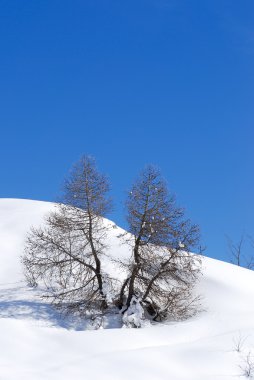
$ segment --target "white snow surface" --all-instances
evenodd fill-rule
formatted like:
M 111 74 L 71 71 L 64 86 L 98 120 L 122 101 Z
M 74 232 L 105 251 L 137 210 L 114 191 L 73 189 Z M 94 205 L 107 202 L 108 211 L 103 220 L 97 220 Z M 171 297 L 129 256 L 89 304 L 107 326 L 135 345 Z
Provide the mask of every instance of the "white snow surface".
M 65 320 L 47 304 L 38 297 L 38 291 L 27 287 L 23 277 L 20 257 L 23 252 L 25 237 L 31 226 L 37 226 L 41 224 L 45 215 L 54 208 L 53 204 L 44 202 L 13 199 L 0 199 L 0 368 L 0 380 L 128 380 L 132 379 L 145 380 L 218 380 L 224 379 L 229 380 L 244 379 L 243 373 L 246 366 L 245 361 L 248 353 L 254 364 L 254 272 L 223 262 L 208 258 L 203 258 L 203 275 L 198 286 L 198 290 L 202 297 L 203 311 L 187 321 L 158 324 L 139 329 L 117 328 L 117 323 L 107 327 L 116 327 L 89 331 L 84 321 Z M 128 256 L 129 248 L 123 245 L 118 235 L 124 232 L 111 221 L 104 222 L 114 226 L 109 233 L 108 242 L 111 253 L 116 256 Z M 236 346 L 241 338 L 243 342 L 241 349 L 237 353 Z

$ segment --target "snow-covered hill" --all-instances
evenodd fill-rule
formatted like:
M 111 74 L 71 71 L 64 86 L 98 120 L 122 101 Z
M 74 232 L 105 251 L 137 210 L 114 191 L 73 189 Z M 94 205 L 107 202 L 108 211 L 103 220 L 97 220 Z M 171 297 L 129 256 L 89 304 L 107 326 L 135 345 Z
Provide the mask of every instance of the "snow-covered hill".
M 203 299 L 204 311 L 188 321 L 154 326 L 141 329 L 108 329 L 92 331 L 84 330 L 84 321 L 63 320 L 49 305 L 41 301 L 36 295 L 37 291 L 28 288 L 24 282 L 20 260 L 24 245 L 25 236 L 31 225 L 37 226 L 42 223 L 43 216 L 52 209 L 53 205 L 49 203 L 25 200 L 1 199 L 0 206 L 0 380 L 82 380 L 90 379 L 97 380 L 128 380 L 132 379 L 165 380 L 243 379 L 242 374 L 247 367 L 246 358 L 250 352 L 250 361 L 254 362 L 254 272 L 215 260 L 204 258 L 203 276 L 199 285 L 199 291 Z M 123 231 L 116 226 L 110 231 L 109 244 L 114 255 L 128 255 L 128 248 L 122 245 L 118 235 Z M 243 343 L 239 353 L 236 348 L 241 339 Z

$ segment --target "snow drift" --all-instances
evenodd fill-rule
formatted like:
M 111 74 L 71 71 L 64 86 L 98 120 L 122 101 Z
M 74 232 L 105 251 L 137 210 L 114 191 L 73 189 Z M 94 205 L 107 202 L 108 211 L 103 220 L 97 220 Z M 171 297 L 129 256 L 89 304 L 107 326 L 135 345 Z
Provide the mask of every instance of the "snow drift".
M 204 258 L 203 267 L 203 275 L 197 289 L 202 297 L 203 311 L 193 318 L 183 322 L 158 324 L 142 329 L 107 329 L 107 327 L 118 327 L 117 320 L 109 325 L 105 322 L 105 329 L 89 331 L 85 321 L 79 320 L 64 319 L 46 303 L 37 298 L 38 290 L 29 289 L 24 281 L 20 260 L 23 250 L 26 234 L 32 225 L 37 226 L 42 223 L 44 215 L 53 209 L 53 205 L 49 203 L 25 200 L 0 199 L 0 333 L 1 340 L 0 353 L 0 380 L 32 380 L 99 379 L 117 379 L 176 380 L 191 379 L 196 380 L 213 379 L 243 379 L 244 371 L 248 365 L 246 361 L 249 354 L 249 360 L 254 363 L 254 272 L 212 259 Z M 129 255 L 129 247 L 122 245 L 119 236 L 123 231 L 112 222 L 108 221 L 113 227 L 108 238 L 110 249 L 113 255 Z

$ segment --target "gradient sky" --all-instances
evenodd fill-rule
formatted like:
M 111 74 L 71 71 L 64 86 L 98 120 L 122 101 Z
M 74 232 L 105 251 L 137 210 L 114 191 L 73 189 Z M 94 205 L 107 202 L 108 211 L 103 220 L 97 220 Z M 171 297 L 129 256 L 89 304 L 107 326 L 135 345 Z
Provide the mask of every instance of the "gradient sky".
M 227 259 L 226 233 L 237 241 L 243 232 L 253 234 L 254 206 L 253 200 L 254 180 L 253 172 L 254 110 L 254 2 L 234 0 L 189 1 L 185 0 L 130 0 L 126 1 L 68 0 L 0 0 L 0 164 L 1 176 L 0 197 L 25 198 L 50 201 L 56 199 L 60 186 L 70 167 L 84 152 L 96 157 L 99 169 L 110 176 L 115 207 L 110 219 L 125 227 L 123 205 L 126 192 L 142 167 L 149 162 L 158 165 L 181 206 L 186 208 L 188 216 L 201 227 L 203 242 L 207 247 L 206 255 L 221 259 Z

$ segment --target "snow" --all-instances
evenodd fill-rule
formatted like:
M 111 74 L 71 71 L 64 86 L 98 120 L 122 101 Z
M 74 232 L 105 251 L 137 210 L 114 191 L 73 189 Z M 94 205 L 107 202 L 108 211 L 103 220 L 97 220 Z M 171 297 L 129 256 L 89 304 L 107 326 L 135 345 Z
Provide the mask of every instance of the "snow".
M 123 318 L 124 327 L 131 327 L 129 328 L 136 327 L 144 327 L 149 324 L 145 321 L 144 310 L 141 304 L 141 299 L 134 296 L 133 296 L 130 303 L 130 306 L 126 312 L 124 313 Z
M 0 272 L 0 380 L 65 380 L 69 379 L 118 380 L 142 379 L 149 380 L 224 380 L 244 379 L 243 374 L 249 352 L 251 359 L 254 354 L 254 272 L 233 265 L 204 257 L 203 275 L 197 288 L 202 297 L 203 312 L 184 322 L 159 324 L 139 329 L 118 328 L 117 321 L 108 325 L 106 320 L 103 327 L 112 327 L 90 331 L 85 321 L 65 320 L 47 304 L 39 299 L 36 291 L 26 286 L 23 276 L 20 261 L 27 232 L 32 225 L 37 226 L 42 223 L 43 216 L 53 209 L 54 205 L 50 203 L 26 200 L 0 199 L 0 255 L 1 259 Z M 113 222 L 105 220 L 108 225 L 114 227 L 109 231 L 108 242 L 112 255 L 116 257 L 128 257 L 130 250 L 129 246 L 123 245 L 120 236 L 124 231 L 115 226 Z M 241 337 L 243 342 L 240 352 L 237 352 L 237 343 Z M 117 271 L 109 261 L 106 270 Z M 142 319 L 142 310 L 135 310 L 136 314 Z

